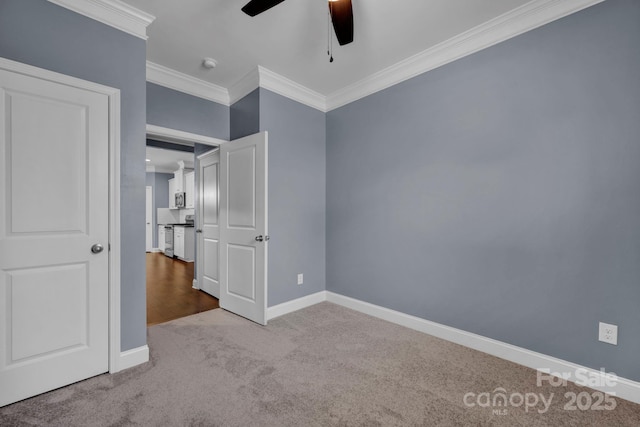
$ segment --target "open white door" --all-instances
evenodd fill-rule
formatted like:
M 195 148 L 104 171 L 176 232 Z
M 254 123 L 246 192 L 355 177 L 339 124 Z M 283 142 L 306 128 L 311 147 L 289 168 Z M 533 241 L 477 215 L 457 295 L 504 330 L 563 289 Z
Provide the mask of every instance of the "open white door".
M 267 283 L 267 248 L 269 239 L 267 225 L 267 154 L 268 142 L 267 133 L 263 132 L 223 144 L 220 148 L 220 275 L 221 279 L 220 300 L 221 307 L 260 324 L 266 325 Z
M 197 253 L 198 261 L 197 268 L 198 284 L 200 289 L 219 299 L 220 297 L 219 262 L 219 242 L 220 238 L 219 223 L 219 193 L 218 189 L 219 181 L 219 151 L 217 149 L 198 156 L 198 226 L 196 230 Z
M 4 405 L 108 371 L 109 367 L 109 117 L 109 95 L 86 89 L 88 82 L 81 87 L 49 81 L 47 71 L 38 70 L 43 79 L 0 68 L 0 406 Z

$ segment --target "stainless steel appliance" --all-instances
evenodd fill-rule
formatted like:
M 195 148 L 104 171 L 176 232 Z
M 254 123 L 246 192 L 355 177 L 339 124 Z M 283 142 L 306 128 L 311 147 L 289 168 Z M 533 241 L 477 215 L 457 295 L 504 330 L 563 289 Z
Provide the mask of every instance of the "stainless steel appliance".
M 186 196 L 185 192 L 178 192 L 176 193 L 175 194 L 175 206 L 178 208 L 184 208 L 185 206 L 186 200 Z
M 173 225 L 165 225 L 165 243 L 164 254 L 169 257 L 173 257 L 174 255 L 174 234 Z

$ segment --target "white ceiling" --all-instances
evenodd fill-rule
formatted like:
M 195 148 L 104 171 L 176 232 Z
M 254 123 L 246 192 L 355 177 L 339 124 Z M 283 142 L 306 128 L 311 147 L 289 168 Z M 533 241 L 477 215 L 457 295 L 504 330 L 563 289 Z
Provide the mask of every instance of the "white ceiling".
M 146 159 L 150 159 L 150 162 L 146 162 L 147 171 L 151 171 L 167 173 L 172 173 L 179 169 L 178 161 L 187 161 L 193 163 L 194 161 L 194 153 L 170 150 L 146 146 Z
M 353 0 L 354 24 L 354 43 L 339 47 L 334 38 L 333 49 L 334 63 L 329 63 L 327 52 L 327 0 L 288 0 L 254 18 L 245 15 L 240 9 L 249 0 L 124 0 L 130 5 L 154 15 L 156 19 L 148 29 L 147 60 L 225 88 L 231 87 L 259 65 L 326 96 L 481 24 L 521 6 L 530 0 Z M 201 65 L 203 57 L 213 57 L 219 64 L 214 70 L 206 70 Z

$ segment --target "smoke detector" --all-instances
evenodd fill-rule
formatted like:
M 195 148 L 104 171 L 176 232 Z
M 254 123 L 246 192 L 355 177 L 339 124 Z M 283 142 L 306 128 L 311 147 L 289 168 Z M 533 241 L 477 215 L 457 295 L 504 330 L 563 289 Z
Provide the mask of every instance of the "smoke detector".
M 216 67 L 217 65 L 217 61 L 212 58 L 207 58 L 209 57 L 205 58 L 204 58 L 202 62 L 202 66 L 207 69 L 212 69 Z

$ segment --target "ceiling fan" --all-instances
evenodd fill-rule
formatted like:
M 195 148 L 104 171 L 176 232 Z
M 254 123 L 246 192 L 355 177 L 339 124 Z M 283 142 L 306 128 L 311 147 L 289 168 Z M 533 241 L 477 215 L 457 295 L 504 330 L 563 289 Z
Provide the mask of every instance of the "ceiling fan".
M 341 46 L 353 42 L 353 19 L 352 4 L 351 0 L 328 0 L 329 12 L 337 40 Z M 253 17 L 283 2 L 285 0 L 251 0 L 240 10 Z

